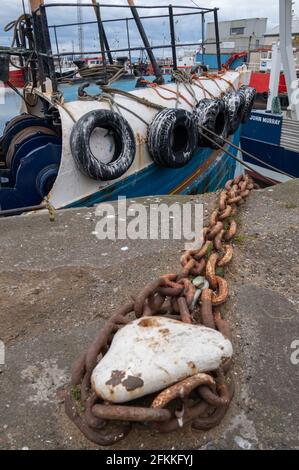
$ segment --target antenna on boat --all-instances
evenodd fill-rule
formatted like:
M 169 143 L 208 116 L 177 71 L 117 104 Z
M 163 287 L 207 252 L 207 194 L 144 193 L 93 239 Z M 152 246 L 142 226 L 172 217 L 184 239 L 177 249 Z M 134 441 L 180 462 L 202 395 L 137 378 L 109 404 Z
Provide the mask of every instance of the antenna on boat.
M 107 37 L 101 17 L 100 11 L 100 7 L 97 1 L 98 0 L 92 0 L 92 4 L 94 5 L 94 9 L 96 16 L 98 24 L 100 40 L 101 42 L 103 39 L 103 48 L 100 49 L 106 49 L 108 58 L 110 65 L 113 65 L 113 59 L 112 55 L 110 51 L 110 48 Z M 104 56 L 103 59 L 104 61 Z
M 83 21 L 82 2 L 82 0 L 78 0 L 77 11 L 78 32 L 79 42 L 79 50 L 80 52 L 84 52 L 84 39 L 83 24 L 82 26 Z
M 158 82 L 160 83 L 164 83 L 164 81 L 162 73 L 160 68 L 157 62 L 151 46 L 150 44 L 144 28 L 141 21 L 137 8 L 135 5 L 134 0 L 127 0 L 131 10 L 133 16 L 141 37 L 144 44 L 144 46 L 148 55 L 156 77 Z
M 51 41 L 46 13 L 46 7 L 44 4 L 44 0 L 29 0 L 30 7 L 32 14 L 32 19 L 35 47 L 37 52 L 38 70 L 38 79 L 40 83 L 42 91 L 46 91 L 45 81 L 48 76 L 51 80 L 53 93 L 56 93 L 58 88 L 55 73 L 55 66 L 53 56 L 52 57 Z
M 23 13 L 26 14 L 25 1 L 26 0 L 22 0 L 22 3 Z

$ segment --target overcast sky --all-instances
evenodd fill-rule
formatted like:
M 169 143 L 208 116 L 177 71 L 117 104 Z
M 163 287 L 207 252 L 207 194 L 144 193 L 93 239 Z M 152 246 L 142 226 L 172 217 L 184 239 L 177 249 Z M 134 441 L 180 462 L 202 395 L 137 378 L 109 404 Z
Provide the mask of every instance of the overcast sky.
M 247 1 L 235 0 L 193 0 L 135 0 L 136 5 L 166 5 L 170 4 L 191 6 L 195 3 L 205 7 L 219 7 L 219 20 L 236 19 L 251 17 L 268 17 L 268 30 L 278 24 L 278 10 L 279 0 L 251 0 Z M 8 46 L 12 34 L 2 32 L 4 25 L 21 14 L 22 10 L 22 0 L 1 0 L 0 35 L 0 44 Z M 176 24 L 176 32 L 179 42 L 198 42 L 201 36 L 200 17 L 188 17 Z M 165 20 L 147 20 L 144 24 L 152 44 L 162 44 L 169 41 L 169 28 Z M 67 22 L 76 22 L 77 17 L 76 8 L 49 8 L 49 23 L 58 25 Z M 71 50 L 73 48 L 78 51 L 78 39 L 77 28 L 58 28 L 58 36 L 61 49 Z M 107 30 L 111 49 L 123 47 L 125 43 L 125 23 L 113 23 Z M 90 50 L 95 50 L 99 48 L 96 26 L 84 27 L 85 46 Z M 103 18 L 119 16 L 126 17 L 128 12 L 119 8 L 110 9 L 103 9 Z M 94 20 L 95 16 L 93 10 L 89 8 L 83 8 L 84 21 Z M 140 42 L 138 33 L 131 22 L 132 44 L 137 46 Z M 106 0 L 102 3 L 127 5 L 127 0 Z M 299 0 L 294 1 L 295 12 L 299 14 Z M 47 3 L 58 3 L 62 0 L 48 0 Z M 144 10 L 144 15 L 151 14 L 152 10 Z M 66 3 L 74 3 L 74 0 L 63 0 Z M 83 3 L 90 3 L 90 0 L 83 0 Z M 206 21 L 212 21 L 211 15 Z M 28 0 L 25 0 L 25 5 L 28 6 Z

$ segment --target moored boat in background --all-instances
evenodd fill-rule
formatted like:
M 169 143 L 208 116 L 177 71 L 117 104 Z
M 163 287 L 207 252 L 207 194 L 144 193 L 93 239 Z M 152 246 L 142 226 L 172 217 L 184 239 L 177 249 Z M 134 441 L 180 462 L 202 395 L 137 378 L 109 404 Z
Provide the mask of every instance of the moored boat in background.
M 293 52 L 291 27 L 292 21 L 292 0 L 280 0 L 280 42 L 274 45 L 271 60 L 271 71 L 269 81 L 267 104 L 265 111 L 254 111 L 248 122 L 243 128 L 241 140 L 242 149 L 249 153 L 243 156 L 245 162 L 250 166 L 249 173 L 254 173 L 262 183 L 270 184 L 287 181 L 291 178 L 299 178 L 299 114 L 298 81 L 295 61 Z M 279 101 L 282 90 L 282 84 L 287 98 L 287 103 Z M 282 111 L 282 105 L 287 106 L 286 111 Z M 283 67 L 284 74 L 280 73 Z
M 47 9 L 55 5 L 45 5 L 39 0 L 43 8 L 33 12 L 32 25 L 38 62 L 28 61 L 26 72 L 30 83 L 24 89 L 23 113 L 7 124 L 1 141 L 0 168 L 1 185 L 0 192 L 0 207 L 4 211 L 39 205 L 46 201 L 56 208 L 87 206 L 125 196 L 130 197 L 169 194 L 193 194 L 211 191 L 224 187 L 226 181 L 235 175 L 241 126 L 249 117 L 255 93 L 248 85 L 249 75 L 245 67 L 232 71 L 220 68 L 212 74 L 199 69 L 188 72 L 179 69 L 174 30 L 174 16 L 212 14 L 217 21 L 217 9 L 186 7 L 178 12 L 171 6 L 152 7 L 167 9 L 170 27 L 173 73 L 170 83 L 166 83 L 144 30 L 136 7 L 130 2 L 131 20 L 137 26 L 156 77 L 137 80 L 140 88 L 135 88 L 136 79 L 127 81 L 125 89 L 120 79 L 120 69 L 114 74 L 108 72 L 113 65 L 109 44 L 104 45 L 103 36 L 104 24 L 97 13 L 96 17 L 101 47 L 99 53 L 102 58 L 101 80 L 98 84 L 88 80 L 79 86 L 77 96 L 69 100 L 64 98 L 56 73 L 56 64 L 61 55 L 52 53 L 48 30 Z M 37 37 L 42 21 L 43 39 Z
M 9 71 L 9 82 L 14 86 L 17 88 L 23 89 L 23 88 L 25 85 L 24 74 L 22 69 L 18 68 L 13 65 L 11 65 Z

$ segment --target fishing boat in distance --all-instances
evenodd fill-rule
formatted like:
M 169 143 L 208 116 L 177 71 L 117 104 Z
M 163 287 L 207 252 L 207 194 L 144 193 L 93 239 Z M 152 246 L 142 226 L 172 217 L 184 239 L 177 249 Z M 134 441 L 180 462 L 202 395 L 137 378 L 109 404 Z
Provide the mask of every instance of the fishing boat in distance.
M 17 88 L 23 89 L 23 88 L 25 84 L 24 77 L 21 69 L 13 65 L 11 65 L 9 71 L 9 82 L 14 86 Z
M 254 110 L 242 131 L 241 144 L 242 148 L 247 153 L 243 155 L 244 162 L 249 166 L 248 173 L 253 175 L 263 183 L 272 184 L 287 181 L 291 178 L 299 178 L 299 108 L 298 75 L 293 51 L 292 38 L 292 0 L 280 0 L 280 39 L 277 44 L 273 44 L 271 56 L 271 68 L 269 89 L 267 105 L 267 109 L 263 111 Z M 284 82 L 288 105 L 286 111 L 282 111 L 283 106 L 280 96 L 282 77 Z M 280 73 L 284 70 L 284 76 Z
M 133 0 L 128 0 L 128 5 L 119 5 L 118 12 L 125 11 L 125 15 L 117 20 L 128 23 L 128 43 L 120 49 L 111 49 L 109 45 L 109 27 L 111 20 L 105 18 L 105 11 L 114 5 L 82 4 L 82 8 L 88 8 L 95 12 L 94 24 L 99 34 L 99 51 L 53 52 L 51 40 L 53 28 L 58 32 L 58 25 L 49 25 L 48 11 L 54 8 L 74 8 L 77 4 L 44 4 L 43 0 L 30 0 L 32 12 L 26 18 L 26 24 L 19 23 L 23 40 L 22 50 L 10 50 L 9 55 L 20 54 L 24 62 L 27 81 L 24 91 L 23 112 L 6 124 L 0 144 L 0 206 L 2 214 L 34 207 L 42 207 L 45 202 L 58 209 L 93 205 L 101 202 L 114 200 L 121 196 L 132 197 L 171 194 L 195 194 L 218 190 L 235 175 L 238 150 L 242 125 L 249 119 L 256 91 L 248 86 L 250 75 L 245 66 L 232 71 L 221 66 L 218 20 L 218 9 L 192 6 L 180 7 L 159 5 L 148 7 L 135 6 Z M 218 70 L 212 74 L 199 64 L 188 71 L 179 70 L 177 47 L 196 47 L 197 43 L 177 44 L 175 31 L 176 21 L 198 21 L 199 30 L 206 15 L 213 15 L 216 31 L 215 47 L 218 59 Z M 69 89 L 57 77 L 57 61 L 72 54 L 77 57 L 96 55 L 102 59 L 100 80 L 95 83 L 86 78 L 84 83 L 69 85 Z M 121 67 L 115 68 L 114 55 L 131 54 L 141 49 L 148 55 L 155 77 L 143 77 L 121 80 L 127 71 Z M 168 20 L 171 42 L 167 44 L 151 45 L 144 29 L 142 11 L 151 9 L 151 18 L 158 19 L 162 16 L 152 14 L 156 9 L 163 10 L 163 21 Z M 172 75 L 166 80 L 159 67 L 155 51 L 168 48 L 172 53 Z M 130 24 L 136 26 L 143 45 L 131 46 Z M 67 89 L 72 91 L 71 98 L 67 96 Z M 68 24 L 59 26 L 66 30 Z

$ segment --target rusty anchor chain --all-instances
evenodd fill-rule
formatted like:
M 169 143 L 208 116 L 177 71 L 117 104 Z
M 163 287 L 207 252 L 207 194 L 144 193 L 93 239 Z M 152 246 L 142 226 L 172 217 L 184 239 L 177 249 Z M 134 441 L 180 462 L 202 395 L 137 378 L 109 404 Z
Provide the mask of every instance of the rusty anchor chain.
M 109 446 L 126 437 L 135 423 L 145 424 L 162 433 L 171 432 L 190 423 L 195 430 L 208 430 L 218 425 L 224 418 L 234 394 L 234 383 L 229 373 L 232 365 L 231 359 L 225 361 L 218 370 L 207 373 L 197 373 L 152 396 L 147 396 L 124 405 L 116 405 L 103 401 L 92 391 L 91 376 L 94 369 L 107 352 L 115 334 L 126 325 L 137 318 L 150 324 L 152 317 L 158 315 L 192 324 L 200 324 L 217 330 L 231 340 L 230 326 L 220 311 L 229 296 L 228 284 L 224 277 L 224 271 L 232 260 L 234 251 L 232 243 L 238 228 L 236 217 L 239 207 L 244 204 L 254 186 L 250 177 L 241 175 L 226 183 L 225 189 L 220 193 L 218 207 L 211 213 L 209 225 L 203 228 L 204 239 L 200 249 L 185 252 L 181 258 L 182 271 L 178 274 L 167 274 L 150 283 L 136 296 L 134 300 L 121 308 L 107 321 L 85 353 L 80 356 L 74 364 L 72 370 L 71 381 L 65 403 L 66 412 L 69 417 L 89 440 L 101 446 Z

